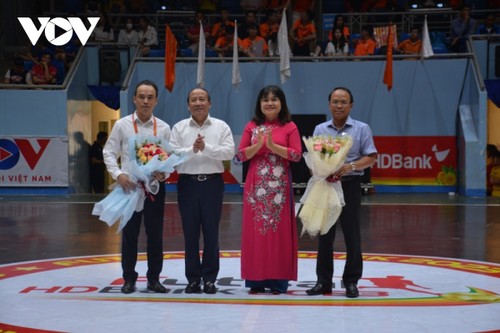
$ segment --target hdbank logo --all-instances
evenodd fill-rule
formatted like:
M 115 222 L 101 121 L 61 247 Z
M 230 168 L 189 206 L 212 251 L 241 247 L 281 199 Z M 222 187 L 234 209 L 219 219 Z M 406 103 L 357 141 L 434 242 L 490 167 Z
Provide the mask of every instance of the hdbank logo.
M 99 17 L 87 17 L 90 26 L 87 30 L 87 28 L 80 18 L 76 17 L 63 18 L 61 17 L 52 18 L 48 17 L 39 17 L 38 20 L 40 24 L 39 28 L 36 27 L 31 18 L 27 17 L 17 17 L 33 46 L 35 45 L 43 32 L 45 32 L 45 36 L 48 42 L 55 46 L 61 46 L 66 44 L 73 38 L 73 32 L 75 32 L 82 45 L 85 45 L 97 24 Z M 65 32 L 56 36 L 56 27 Z

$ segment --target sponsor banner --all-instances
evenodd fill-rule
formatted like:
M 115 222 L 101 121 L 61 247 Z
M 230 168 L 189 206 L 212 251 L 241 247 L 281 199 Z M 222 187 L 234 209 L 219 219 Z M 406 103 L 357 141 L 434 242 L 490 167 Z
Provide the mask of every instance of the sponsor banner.
M 34 137 L 0 136 L 0 186 L 7 187 L 53 187 L 68 186 L 68 142 L 66 137 Z
M 380 185 L 419 185 L 452 186 L 456 185 L 456 175 L 457 161 L 456 140 L 455 136 L 374 136 L 375 144 L 379 153 L 375 164 L 372 168 L 371 173 L 372 183 Z

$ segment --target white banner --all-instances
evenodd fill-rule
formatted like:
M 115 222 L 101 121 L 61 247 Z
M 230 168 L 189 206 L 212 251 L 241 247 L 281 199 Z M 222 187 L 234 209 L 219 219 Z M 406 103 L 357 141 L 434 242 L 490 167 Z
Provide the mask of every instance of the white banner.
M 51 187 L 68 186 L 68 141 L 66 137 L 30 137 L 8 136 L 0 136 L 0 186 L 9 187 Z

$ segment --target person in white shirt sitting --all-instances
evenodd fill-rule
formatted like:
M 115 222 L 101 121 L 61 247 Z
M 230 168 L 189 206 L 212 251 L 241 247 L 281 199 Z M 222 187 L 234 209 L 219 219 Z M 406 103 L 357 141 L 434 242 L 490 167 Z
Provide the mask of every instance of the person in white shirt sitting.
M 157 32 L 155 28 L 149 24 L 149 22 L 146 17 L 141 17 L 139 21 L 139 25 L 140 29 L 138 34 L 141 51 L 141 56 L 147 56 L 152 48 L 154 48 L 158 46 Z
M 126 28 L 120 30 L 118 38 L 118 44 L 125 45 L 134 46 L 138 44 L 139 42 L 139 36 L 137 31 L 133 29 L 133 20 L 130 18 L 128 18 L 126 24 Z

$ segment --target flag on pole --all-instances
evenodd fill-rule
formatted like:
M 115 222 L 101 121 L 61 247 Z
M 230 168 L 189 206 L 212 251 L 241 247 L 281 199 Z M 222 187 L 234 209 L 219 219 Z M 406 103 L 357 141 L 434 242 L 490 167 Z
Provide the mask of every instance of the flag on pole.
M 392 21 L 389 25 L 388 33 L 387 38 L 387 55 L 383 81 L 387 86 L 388 91 L 392 90 L 393 80 L 393 54 L 394 36 L 394 32 L 392 28 Z
M 177 48 L 177 41 L 169 26 L 166 25 L 165 50 L 165 86 L 170 92 L 173 90 L 175 79 L 175 67 Z
M 288 39 L 288 34 L 286 14 L 286 9 L 287 8 L 283 9 L 283 13 L 278 33 L 278 48 L 280 56 L 280 70 L 281 84 L 285 83 L 287 79 L 291 77 L 290 60 L 290 49 Z
M 197 78 L 197 86 L 203 88 L 205 83 L 205 36 L 202 23 L 200 20 L 199 48 L 198 46 L 198 57 Z
M 238 37 L 237 20 L 235 20 L 235 25 L 233 43 L 233 54 L 232 75 L 232 83 L 234 87 L 238 87 L 238 86 L 241 81 L 240 71 L 239 66 L 238 41 Z
M 427 58 L 434 55 L 433 49 L 430 40 L 427 22 L 427 16 L 425 16 L 424 21 L 424 25 L 422 31 L 422 42 L 421 53 L 422 59 Z

